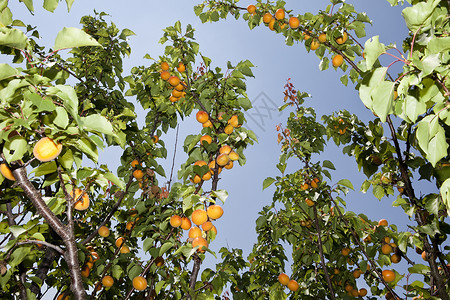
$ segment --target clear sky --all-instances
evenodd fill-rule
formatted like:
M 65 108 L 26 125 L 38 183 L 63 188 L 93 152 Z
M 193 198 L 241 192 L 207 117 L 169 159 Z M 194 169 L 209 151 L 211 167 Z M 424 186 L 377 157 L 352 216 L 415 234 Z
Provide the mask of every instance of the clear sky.
M 189 23 L 196 28 L 196 38 L 203 54 L 211 58 L 214 66 L 225 67 L 228 60 L 235 64 L 239 61 L 249 59 L 257 67 L 253 70 L 256 78 L 247 81 L 248 95 L 257 109 L 251 109 L 247 115 L 248 127 L 254 130 L 259 139 L 259 143 L 250 147 L 245 153 L 248 162 L 244 167 L 236 166 L 231 170 L 225 170 L 218 187 L 228 190 L 229 198 L 224 206 L 225 214 L 216 224 L 219 236 L 211 245 L 212 250 L 218 251 L 222 246 L 244 249 L 244 253 L 248 254 L 256 240 L 255 221 L 261 208 L 271 202 L 273 189 L 262 190 L 262 182 L 266 177 L 279 175 L 276 165 L 280 153 L 276 138 L 275 124 L 285 122 L 288 112 L 279 113 L 273 109 L 282 104 L 283 88 L 287 78 L 291 78 L 296 88 L 311 94 L 313 98 L 305 103 L 314 107 L 319 116 L 341 109 L 346 109 L 364 120 L 374 117 L 365 109 L 354 88 L 341 86 L 339 78 L 343 75 L 341 70 L 331 68 L 321 73 L 318 67 L 319 61 L 314 53 L 307 53 L 302 43 L 289 47 L 284 44 L 284 38 L 263 26 L 250 31 L 245 21 L 232 18 L 216 23 L 202 24 L 193 11 L 193 6 L 201 1 L 172 0 L 168 1 L 135 1 L 75 0 L 70 14 L 62 1 L 55 13 L 50 13 L 39 7 L 40 3 L 35 3 L 36 13 L 34 17 L 30 15 L 22 4 L 12 3 L 14 18 L 19 18 L 27 24 L 37 25 L 43 39 L 42 43 L 51 47 L 58 31 L 64 26 L 80 27 L 79 20 L 84 15 L 102 11 L 112 16 L 106 19 L 114 22 L 120 29 L 129 28 L 137 34 L 129 38 L 132 49 L 131 58 L 125 60 L 125 72 L 132 66 L 149 64 L 143 57 L 147 53 L 156 58 L 163 53 L 163 47 L 158 42 L 164 28 L 180 20 L 183 26 Z M 373 21 L 373 26 L 367 27 L 367 37 L 359 41 L 363 44 L 368 37 L 380 34 L 380 41 L 386 44 L 395 43 L 400 46 L 407 32 L 399 7 L 391 8 L 387 0 L 346 1 L 355 5 L 357 11 L 365 11 Z M 389 221 L 398 223 L 400 229 L 406 229 L 403 210 L 390 208 L 393 197 L 379 201 L 370 193 L 366 195 L 353 191 L 347 199 L 348 208 L 358 213 L 364 213 L 374 220 L 385 218 Z M 341 149 L 332 146 L 319 159 L 333 161 L 338 170 L 332 174 L 335 183 L 342 178 L 350 179 L 358 191 L 362 180 L 354 160 L 343 155 Z M 292 1 L 285 6 L 296 13 L 315 12 L 326 7 L 330 1 Z M 187 134 L 200 133 L 201 126 L 193 119 L 189 119 L 180 126 L 180 145 Z M 163 164 L 169 171 L 175 135 L 174 131 L 162 137 L 169 151 L 168 162 Z M 102 162 L 107 162 L 111 170 L 115 170 L 119 162 L 119 158 L 108 151 L 101 156 Z M 187 158 L 179 147 L 177 154 L 177 167 Z M 241 1 L 239 5 L 245 7 L 252 1 Z M 297 167 L 297 162 L 292 161 L 293 165 Z M 289 266 L 285 272 L 290 273 Z

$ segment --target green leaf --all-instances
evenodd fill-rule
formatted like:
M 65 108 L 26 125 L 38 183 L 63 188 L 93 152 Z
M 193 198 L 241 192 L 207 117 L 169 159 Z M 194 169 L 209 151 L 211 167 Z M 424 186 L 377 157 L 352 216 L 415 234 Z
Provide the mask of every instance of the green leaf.
M 372 110 L 373 103 L 372 94 L 373 90 L 376 89 L 379 84 L 384 81 L 386 74 L 388 68 L 377 68 L 371 72 L 367 73 L 364 77 L 359 88 L 359 94 L 362 101 L 366 107 Z
M 33 1 L 34 0 L 19 0 L 19 2 L 23 2 L 27 8 L 30 12 L 34 12 Z
M 444 129 L 440 126 L 438 133 L 433 136 L 428 145 L 428 152 L 426 157 L 435 168 L 436 164 L 436 163 L 446 156 L 447 156 L 447 150 L 449 146 L 446 141 L 445 133 Z
M 24 259 L 31 251 L 31 246 L 22 246 L 20 247 L 15 249 L 11 256 L 10 260 L 8 262 L 11 267 L 14 267 L 20 264 Z
M 354 190 L 354 188 L 351 182 L 349 181 L 351 180 L 346 179 L 342 179 L 336 184 L 341 185 L 347 187 L 353 190 Z
M 49 112 L 54 111 L 56 107 L 53 103 L 52 101 L 47 98 L 45 99 L 40 96 L 40 95 L 33 93 L 26 95 L 27 100 L 28 99 L 32 101 L 31 102 L 38 108 L 34 111 L 37 112 L 47 111 Z
M 85 138 L 80 138 L 77 142 L 78 149 L 82 151 L 85 154 L 91 159 L 95 162 L 99 161 L 98 160 L 98 151 L 96 145 L 94 144 L 89 140 Z
M 3 148 L 3 153 L 8 163 L 10 163 L 14 161 L 22 159 L 24 155 L 27 151 L 28 145 L 27 141 L 24 137 L 16 135 L 6 142 Z
M 68 11 L 69 12 L 70 12 L 72 5 L 73 4 L 75 0 L 65 0 L 66 2 L 67 7 Z
M 440 189 L 440 193 L 443 202 L 446 207 L 447 211 L 447 215 L 450 216 L 450 178 L 446 180 L 445 180 Z
M 263 182 L 263 190 L 270 186 L 270 185 L 276 181 L 277 180 L 271 177 L 266 178 Z
M 57 171 L 57 167 L 56 162 L 54 159 L 53 161 L 44 163 L 39 165 L 39 166 L 32 171 L 33 172 L 36 174 L 34 175 L 38 177 L 40 176 L 49 174 L 53 173 Z
M 110 172 L 108 172 L 104 174 L 105 178 L 107 179 L 116 185 L 121 189 L 123 190 L 125 187 L 124 182 L 121 180 L 114 174 Z
M 382 122 L 385 122 L 388 114 L 390 114 L 393 110 L 393 105 L 394 87 L 395 83 L 390 81 L 382 81 L 372 90 L 371 95 L 373 101 L 372 108 L 376 115 L 380 118 Z
M 58 106 L 55 110 L 56 110 L 56 116 L 53 122 L 55 125 L 63 129 L 66 129 L 69 123 L 69 118 L 66 110 L 62 107 Z
M 172 242 L 168 242 L 164 243 L 161 247 L 159 252 L 159 256 L 161 256 L 174 245 L 173 244 Z
M 211 196 L 214 197 L 218 198 L 222 203 L 226 203 L 225 202 L 228 197 L 228 192 L 225 190 L 216 190 L 211 192 Z
M 385 45 L 379 42 L 379 36 L 375 36 L 370 39 L 366 41 L 364 49 L 366 64 L 368 70 L 372 69 L 372 68 L 374 64 L 377 60 L 380 55 L 385 52 Z
M 402 12 L 404 18 L 409 29 L 415 33 L 419 28 L 425 31 L 431 22 L 431 16 L 434 10 L 440 2 L 440 0 L 431 0 L 433 1 L 420 2 L 410 7 L 405 8 Z
M 81 120 L 84 127 L 86 129 L 89 131 L 94 131 L 102 133 L 109 135 L 113 135 L 113 128 L 111 124 L 104 116 L 98 114 L 94 114 L 86 117 L 82 117 Z
M 27 230 L 20 226 L 16 225 L 11 225 L 9 228 L 10 232 L 13 234 L 14 238 L 16 238 L 20 236 L 22 234 L 26 232 L 27 232 Z
M 28 39 L 26 35 L 20 30 L 15 28 L 0 27 L 0 45 L 18 49 L 24 49 L 27 47 L 28 43 Z
M 436 54 L 442 53 L 442 52 L 450 50 L 450 37 L 439 37 L 441 38 L 434 37 L 428 42 L 427 47 L 430 51 L 431 53 Z
M 44 0 L 43 7 L 43 8 L 47 10 L 47 11 L 54 12 L 54 11 L 57 7 L 59 2 L 59 0 Z
M 54 50 L 59 50 L 63 49 L 79 47 L 88 46 L 101 46 L 97 41 L 88 34 L 80 29 L 72 27 L 64 27 L 58 34 L 55 41 Z
M 54 85 L 56 86 L 49 87 L 47 90 L 47 94 L 56 96 L 63 100 L 64 107 L 77 122 L 80 118 L 78 114 L 78 105 L 79 103 L 78 98 L 76 92 L 73 87 L 64 85 Z
M 146 252 L 154 246 L 154 241 L 153 239 L 149 237 L 150 238 L 146 238 L 143 243 L 143 251 Z
M 7 64 L 1 63 L 0 66 L 0 80 L 2 80 L 10 77 L 15 76 L 19 74 L 18 70 L 14 68 Z
M 327 160 L 324 160 L 322 164 L 324 166 L 322 167 L 328 168 L 333 170 L 337 170 L 336 169 L 334 165 L 331 161 Z

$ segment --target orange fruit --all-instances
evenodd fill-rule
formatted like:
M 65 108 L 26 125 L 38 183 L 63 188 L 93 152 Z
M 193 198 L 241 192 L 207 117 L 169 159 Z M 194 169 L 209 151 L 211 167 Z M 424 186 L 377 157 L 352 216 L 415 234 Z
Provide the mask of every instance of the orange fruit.
M 131 163 L 132 168 L 134 168 L 138 165 L 140 165 L 138 160 L 133 160 Z
M 212 143 L 212 137 L 208 135 L 205 135 L 201 137 L 200 140 L 200 144 L 203 145 L 203 142 L 207 142 L 205 143 L 210 144 Z
M 238 117 L 237 115 L 233 115 L 227 122 L 227 124 L 235 128 L 240 126 L 239 125 Z
M 160 76 L 163 80 L 167 81 L 170 77 L 170 75 L 171 77 L 170 72 L 166 71 L 162 71 L 160 74 Z
M 134 288 L 137 290 L 141 291 L 146 289 L 147 287 L 147 281 L 144 277 L 140 276 L 136 276 L 138 277 L 133 278 L 132 283 Z
M 181 227 L 183 230 L 187 230 L 191 228 L 191 223 L 190 219 L 186 217 L 182 217 L 181 220 Z
M 300 24 L 300 20 L 296 17 L 290 17 L 289 22 L 289 26 L 293 29 L 294 29 L 298 28 Z
M 169 68 L 170 68 L 168 63 L 166 62 L 162 62 L 161 65 L 161 69 L 165 71 L 169 70 Z
M 399 263 L 401 260 L 401 256 L 397 254 L 393 254 L 391 257 L 391 262 L 394 263 Z
M 89 278 L 90 270 L 88 266 L 84 266 L 81 271 L 81 273 L 82 277 L 87 278 L 88 276 Z
M 116 247 L 120 247 L 123 243 L 124 245 L 124 238 L 122 237 L 120 237 L 116 239 L 115 243 Z
M 99 235 L 103 237 L 108 237 L 110 233 L 110 232 L 109 228 L 105 226 L 101 226 L 98 230 Z
M 124 253 L 129 253 L 130 251 L 129 247 L 127 245 L 123 245 L 120 249 L 120 253 L 126 254 Z
M 212 176 L 211 172 L 208 172 L 204 174 L 201 179 L 204 181 L 206 181 L 210 180 Z
M 201 209 L 197 209 L 192 213 L 191 218 L 193 223 L 200 226 L 201 225 L 205 222 L 207 221 L 208 217 L 207 213 L 205 210 Z
M 235 161 L 239 159 L 239 154 L 235 153 L 237 152 L 231 151 L 228 155 L 231 161 Z
M 357 289 L 352 289 L 351 293 L 350 291 L 351 295 L 351 296 L 356 297 L 360 296 L 359 295 L 359 293 Z
M 102 278 L 102 282 L 103 286 L 107 287 L 111 287 L 114 283 L 114 279 L 111 276 L 107 275 Z
M 291 291 L 296 292 L 298 289 L 299 287 L 299 283 L 298 285 L 297 281 L 290 279 L 287 285 L 287 286 Z
M 176 89 L 175 88 L 172 92 L 172 96 L 178 98 L 180 98 L 183 94 L 183 92 Z
M 318 38 L 319 42 L 324 43 L 326 42 L 326 33 L 321 33 Z
M 196 237 L 192 242 L 192 247 L 194 248 L 198 246 L 199 246 L 198 251 L 201 252 L 205 252 L 208 247 L 208 242 L 202 237 Z
M 309 189 L 309 184 L 305 182 L 305 183 L 300 186 L 301 190 L 305 190 Z
M 303 34 L 304 40 L 306 40 L 310 39 L 311 36 L 310 35 L 311 32 L 309 31 L 304 31 Z
M 339 134 L 341 135 L 345 134 L 346 130 L 346 128 L 342 129 L 339 129 Z
M 392 245 L 387 244 L 383 244 L 385 245 L 382 245 L 381 250 L 382 253 L 387 255 L 391 253 L 393 250 L 391 246 Z
M 276 21 L 276 19 L 272 19 L 269 23 L 268 25 L 269 29 L 273 31 L 274 30 L 274 26 Z
M 181 62 L 179 62 L 179 64 L 177 68 L 177 70 L 181 73 L 185 72 L 186 68 L 184 64 Z
M 275 14 L 275 18 L 278 20 L 283 20 L 285 17 L 285 13 L 283 9 L 279 8 L 276 12 Z
M 343 44 L 347 41 L 348 37 L 348 34 L 345 32 L 344 31 L 343 35 L 337 38 L 336 41 L 339 45 Z
M 256 13 L 256 6 L 254 5 L 248 5 L 247 9 L 248 13 L 249 13 L 253 15 L 257 14 Z
M 368 235 L 365 239 L 364 237 L 364 242 L 369 243 L 373 240 L 372 239 L 370 235 Z
M 196 184 L 200 183 L 202 179 L 199 175 L 195 175 L 191 180 L 194 184 Z
M 355 269 L 357 270 L 354 270 L 352 274 L 355 279 L 359 278 L 361 274 L 359 269 Z
M 173 227 L 179 227 L 182 223 L 182 218 L 178 215 L 173 215 L 170 219 L 170 225 Z
M 93 262 L 89 261 L 88 262 L 87 260 L 86 265 L 89 269 L 92 269 L 94 264 Z
M 217 163 L 220 167 L 223 167 L 227 165 L 230 160 L 228 155 L 224 153 L 220 154 L 216 159 Z
M 179 83 L 178 85 L 173 88 L 176 90 L 181 92 L 185 89 L 184 88 L 183 84 Z M 181 95 L 182 97 L 182 92 Z
M 214 159 L 213 161 L 211 161 L 208 165 L 211 171 L 211 174 L 215 174 L 214 173 L 213 169 L 214 170 L 216 166 Z M 222 170 L 222 169 L 220 166 L 218 169 L 218 174 L 220 174 Z
M 315 202 L 308 198 L 305 199 L 306 204 L 310 207 L 314 206 Z
M 65 293 L 61 294 L 57 297 L 57 300 L 69 300 L 70 298 L 67 294 L 64 298 L 64 294 Z
M 15 178 L 10 169 L 6 164 L 2 163 L 1 165 L 0 163 L 0 173 L 6 178 L 12 181 L 15 181 Z
M 263 16 L 263 22 L 265 23 L 269 23 L 273 18 L 273 16 L 269 13 L 265 13 Z
M 390 283 L 388 282 L 392 282 L 394 281 L 396 276 L 395 277 L 395 272 L 391 270 L 383 270 L 382 273 L 383 278 L 386 282 Z
M 388 221 L 385 219 L 381 219 L 380 221 L 379 219 L 378 225 L 381 226 L 388 226 Z
M 217 235 L 217 230 L 215 226 L 213 225 L 210 231 L 213 232 L 214 232 L 215 235 Z
M 318 187 L 318 183 L 317 182 L 313 180 L 312 182 L 311 180 L 311 187 L 313 188 L 317 188 Z
M 222 154 L 226 154 L 228 155 L 232 150 L 230 146 L 229 145 L 225 145 L 223 146 L 219 149 L 219 153 Z
M 174 87 L 178 85 L 180 83 L 180 79 L 176 76 L 170 76 L 168 80 L 169 84 Z
M 212 222 L 208 221 L 207 221 L 201 225 L 203 230 L 203 231 L 207 232 L 205 231 L 209 231 L 211 230 L 213 226 Z
M 234 127 L 230 125 L 227 125 L 224 129 L 224 133 L 230 135 L 232 132 L 233 134 L 234 128 Z
M 144 175 L 144 172 L 142 170 L 136 169 L 138 170 L 134 170 L 132 174 L 133 174 L 134 177 L 138 180 L 142 179 Z
M 188 237 L 194 239 L 198 237 L 201 237 L 202 236 L 202 232 L 200 228 L 198 227 L 193 227 L 189 230 Z
M 212 205 L 207 208 L 207 214 L 209 218 L 214 220 L 218 219 L 222 216 L 224 212 L 222 207 L 218 205 Z
M 284 274 L 286 273 L 282 273 L 278 276 L 278 280 L 281 284 L 286 286 L 287 285 L 288 285 L 290 279 L 289 279 L 288 275 Z
M 343 59 L 342 55 L 339 54 L 335 55 L 332 59 L 332 65 L 336 68 L 340 67 L 343 63 Z
M 61 153 L 62 149 L 62 144 L 57 144 L 51 139 L 47 137 L 44 137 L 39 140 L 35 145 L 33 149 L 33 153 L 36 158 L 37 159 L 42 162 L 46 162 L 50 161 L 54 159 Z
M 75 189 L 70 192 L 70 196 L 72 197 L 75 202 L 74 207 L 76 210 L 85 210 L 89 207 L 90 201 L 88 194 L 80 189 Z M 77 200 L 80 196 L 83 192 L 83 195 L 80 200 L 77 201 Z M 74 195 L 75 192 L 75 197 Z
M 172 94 L 169 98 L 169 99 L 172 103 L 176 102 L 181 98 L 174 97 Z
M 164 261 L 163 257 L 160 256 L 156 258 L 155 261 L 155 265 L 158 267 L 162 267 L 164 265 Z
M 353 286 L 349 284 L 346 284 L 344 288 L 347 292 L 351 292 L 353 290 Z
M 319 48 L 320 44 L 320 42 L 315 39 L 313 39 L 313 41 L 311 43 L 310 48 L 311 50 L 315 50 Z
M 196 120 L 200 123 L 205 123 L 209 120 L 209 116 L 208 115 L 205 111 L 198 111 L 196 115 Z
M 367 289 L 363 288 L 362 288 L 358 291 L 358 295 L 361 297 L 363 297 L 367 295 Z
M 426 251 L 423 251 L 421 255 L 422 259 L 425 261 L 429 260 L 427 259 L 427 255 Z
M 136 222 L 129 221 L 131 222 L 127 222 L 126 226 L 126 230 L 130 230 L 134 227 L 135 223 Z
M 230 161 L 227 163 L 228 164 L 223 167 L 226 169 L 232 169 L 234 164 L 233 165 L 233 161 Z
M 206 121 L 206 122 L 202 124 L 202 127 L 205 128 L 207 127 L 212 128 L 213 126 L 212 122 L 209 120 Z
M 349 255 L 351 250 L 348 248 L 344 248 L 341 250 L 341 254 L 344 256 L 348 256 Z

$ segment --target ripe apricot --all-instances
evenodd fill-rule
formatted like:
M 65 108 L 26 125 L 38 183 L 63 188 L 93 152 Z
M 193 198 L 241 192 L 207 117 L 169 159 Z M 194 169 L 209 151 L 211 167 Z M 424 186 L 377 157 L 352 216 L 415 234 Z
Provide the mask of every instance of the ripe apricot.
M 116 247 L 119 247 L 124 244 L 124 238 L 122 237 L 120 237 L 116 239 L 115 243 Z
M 164 264 L 164 258 L 160 256 L 156 258 L 155 261 L 155 265 L 158 267 L 162 267 Z
M 144 175 L 144 172 L 142 170 L 136 169 L 138 170 L 134 170 L 133 173 L 133 177 L 134 177 L 138 180 L 142 179 Z
M 314 206 L 315 202 L 308 198 L 306 198 L 305 201 L 306 204 L 310 207 Z
M 385 219 L 381 219 L 380 221 L 379 219 L 378 225 L 381 226 L 388 226 L 388 221 Z
M 188 233 L 188 237 L 193 239 L 197 237 L 201 237 L 202 236 L 202 232 L 200 228 L 196 227 L 192 227 L 189 231 Z
M 200 161 L 196 161 L 194 164 L 194 165 L 199 166 L 204 166 L 208 164 L 204 161 L 202 160 L 198 160 Z
M 211 174 L 214 174 L 214 170 L 213 172 L 214 168 L 215 170 L 216 164 L 214 159 L 213 161 L 211 161 L 208 165 L 211 171 Z M 222 169 L 220 166 L 218 169 L 218 174 L 220 174 L 222 170 Z
M 206 232 L 206 231 L 210 231 L 211 230 L 213 226 L 212 222 L 208 221 L 207 221 L 200 226 L 202 226 L 202 230 Z
M 103 237 L 108 237 L 110 235 L 110 231 L 108 227 L 104 226 L 101 226 L 98 230 L 99 235 Z
M 390 254 L 393 250 L 391 246 L 392 245 L 387 244 L 383 244 L 385 245 L 382 245 L 381 250 L 382 253 L 386 255 Z
M 391 262 L 394 263 L 399 263 L 401 260 L 401 255 L 397 254 L 393 254 L 390 259 L 391 259 Z
M 233 151 L 232 150 L 229 154 L 228 152 L 228 155 L 231 161 L 237 161 L 239 158 L 239 154 Z
M 276 12 L 275 14 L 275 18 L 278 20 L 283 20 L 285 17 L 285 13 L 283 9 L 279 8 Z
M 386 282 L 390 283 L 388 282 L 392 282 L 394 281 L 396 276 L 395 277 L 395 272 L 391 270 L 383 270 L 382 273 L 383 278 Z
M 162 71 L 160 74 L 160 76 L 163 80 L 167 81 L 170 77 L 171 76 L 170 72 L 166 71 Z
M 268 25 L 269 29 L 273 31 L 274 30 L 274 26 L 276 21 L 276 19 L 272 19 L 269 23 Z
M 14 181 L 16 180 L 10 169 L 6 164 L 2 163 L 1 165 L 0 163 L 0 171 L 3 176 L 8 179 L 12 181 Z
M 185 72 L 186 68 L 184 64 L 181 62 L 179 62 L 179 64 L 177 68 L 177 70 L 181 73 Z
M 297 281 L 290 279 L 287 285 L 287 286 L 291 291 L 296 292 L 298 289 L 299 287 L 299 283 L 298 285 Z
M 128 246 L 127 245 L 123 245 L 120 249 L 120 253 L 126 254 L 124 253 L 130 253 L 130 250 Z
M 180 98 L 183 94 L 183 92 L 176 89 L 175 88 L 172 92 L 172 96 L 178 98 Z
M 141 291 L 146 289 L 147 287 L 147 281 L 144 277 L 140 276 L 136 276 L 132 281 L 133 287 L 137 290 Z
M 318 38 L 319 42 L 324 43 L 325 43 L 327 39 L 326 38 L 326 33 L 321 33 Z
M 290 17 L 289 22 L 289 26 L 293 29 L 294 29 L 298 28 L 300 24 L 300 20 L 296 17 Z
M 184 88 L 183 84 L 179 83 L 178 85 L 173 88 L 176 90 L 181 92 L 185 89 Z M 182 92 L 180 96 L 181 98 L 182 94 Z
M 169 70 L 170 67 L 168 63 L 166 62 L 162 62 L 161 65 L 161 69 L 165 71 Z
M 222 167 L 226 166 L 230 160 L 228 155 L 224 153 L 223 153 L 219 155 L 216 159 L 218 165 Z
M 203 145 L 203 142 L 207 142 L 205 143 L 210 144 L 212 143 L 212 137 L 208 135 L 205 135 L 201 137 L 200 140 L 200 144 Z
M 227 125 L 224 129 L 224 133 L 230 135 L 232 132 L 233 134 L 234 128 L 234 127 L 230 125 Z
M 313 180 L 312 182 L 311 180 L 311 187 L 313 188 L 317 188 L 318 187 L 318 183 L 317 182 Z
M 208 172 L 204 174 L 201 179 L 204 181 L 206 181 L 210 180 L 212 176 L 211 172 Z
M 81 276 L 85 278 L 89 277 L 90 271 L 89 267 L 88 266 L 84 266 L 81 271 Z
M 332 65 L 336 68 L 340 67 L 343 63 L 343 59 L 342 55 L 339 54 L 335 55 L 332 59 Z
M 351 292 L 353 290 L 353 286 L 349 284 L 346 284 L 344 288 L 347 292 Z
M 311 50 L 315 50 L 319 48 L 320 44 L 320 42 L 315 39 L 313 39 L 313 41 L 311 43 L 310 48 Z
M 305 190 L 309 189 L 309 184 L 305 182 L 305 183 L 300 186 L 301 190 Z
M 263 16 L 263 22 L 265 23 L 269 23 L 273 18 L 273 16 L 269 13 L 265 13 Z
M 218 219 L 222 216 L 224 212 L 222 207 L 218 205 L 212 205 L 207 208 L 207 214 L 209 218 L 214 220 Z
M 303 37 L 305 41 L 310 39 L 311 38 L 310 33 L 312 32 L 308 31 L 304 31 L 303 33 Z
M 212 128 L 213 126 L 212 122 L 209 120 L 206 121 L 206 122 L 202 124 L 202 127 L 205 128 L 207 127 Z
M 215 235 L 217 235 L 217 230 L 215 226 L 213 225 L 210 231 L 213 232 L 214 232 Z
M 191 179 L 191 183 L 192 182 L 195 184 L 197 184 L 201 182 L 202 178 L 198 175 L 197 174 Z
M 227 165 L 224 166 L 225 169 L 232 169 L 234 164 L 233 165 L 233 161 L 230 160 L 227 164 Z
M 138 160 L 133 160 L 131 163 L 131 167 L 134 168 L 138 165 L 140 165 Z
M 235 128 L 239 126 L 238 116 L 237 115 L 233 115 L 227 122 L 228 125 L 230 125 Z
M 196 237 L 192 242 L 192 247 L 194 248 L 198 246 L 199 246 L 198 251 L 201 252 L 205 252 L 208 247 L 208 242 L 202 237 Z
M 111 287 L 114 283 L 114 279 L 109 275 L 107 275 L 102 278 L 102 282 L 103 286 L 107 287 Z
M 364 237 L 364 242 L 369 243 L 373 240 L 372 239 L 370 235 L 368 235 L 365 239 Z
M 126 230 L 130 230 L 134 227 L 135 223 L 136 222 L 129 221 L 131 222 L 127 222 L 126 226 Z
M 362 297 L 366 296 L 367 294 L 367 289 L 363 288 L 361 288 L 358 292 L 359 296 Z
M 355 279 L 359 278 L 361 274 L 359 269 L 355 269 L 357 270 L 354 270 L 352 274 Z
M 169 98 L 169 99 L 172 103 L 176 102 L 181 98 L 174 97 L 172 94 Z
M 90 201 L 88 194 L 80 189 L 76 189 L 74 190 L 73 190 L 69 193 L 75 202 L 74 207 L 77 210 L 85 210 L 89 207 Z M 77 201 L 77 200 L 83 192 L 83 195 L 80 200 Z M 75 197 L 74 195 L 75 193 Z
M 278 277 L 278 281 L 283 285 L 287 286 L 289 282 L 289 276 L 284 273 L 281 273 Z
M 207 221 L 208 217 L 207 213 L 205 210 L 201 209 L 197 209 L 192 213 L 191 218 L 193 223 L 200 226 L 201 225 L 205 222 Z
M 208 115 L 205 111 L 198 111 L 196 114 L 196 119 L 198 122 L 203 124 L 204 123 L 208 121 L 209 120 L 209 116 Z
M 348 248 L 344 248 L 341 250 L 341 254 L 344 256 L 348 256 L 349 255 L 351 250 Z
M 249 13 L 253 15 L 257 14 L 256 13 L 256 6 L 254 5 L 248 5 L 247 9 L 248 13 Z
M 64 298 L 64 294 L 65 293 L 61 294 L 57 297 L 57 300 L 69 300 L 70 298 L 67 294 Z
M 348 36 L 347 32 L 344 32 L 343 35 L 337 38 L 336 41 L 339 45 L 343 44 L 347 41 L 348 37 Z
M 170 76 L 168 80 L 169 84 L 174 87 L 178 85 L 180 83 L 180 79 L 176 76 Z
M 186 217 L 182 217 L 181 220 L 181 227 L 183 230 L 187 230 L 191 228 L 191 223 L 190 219 Z
M 36 158 L 37 159 L 42 162 L 46 162 L 50 161 L 54 159 L 61 153 L 62 149 L 62 144 L 57 144 L 51 139 L 47 137 L 44 137 L 39 140 L 35 145 L 33 149 L 33 153 Z
M 357 289 L 352 289 L 350 293 L 352 295 L 350 296 L 357 297 L 359 296 L 359 293 Z
M 173 227 L 179 227 L 182 223 L 182 218 L 178 215 L 173 215 L 170 219 L 170 225 Z
M 423 251 L 421 255 L 422 259 L 425 261 L 429 260 L 427 259 L 427 255 L 426 251 Z
M 222 154 L 226 154 L 228 155 L 232 150 L 230 146 L 229 145 L 225 145 L 223 146 L 219 149 L 219 153 Z

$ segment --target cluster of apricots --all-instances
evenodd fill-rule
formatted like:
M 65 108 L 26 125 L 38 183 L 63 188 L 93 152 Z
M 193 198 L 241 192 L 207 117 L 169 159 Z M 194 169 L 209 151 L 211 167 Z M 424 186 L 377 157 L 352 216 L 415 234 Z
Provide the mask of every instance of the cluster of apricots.
M 352 283 L 347 281 L 342 285 L 342 281 L 335 278 L 335 276 L 340 276 L 338 275 L 342 272 L 338 269 L 336 267 L 333 271 L 333 274 L 329 278 L 333 280 L 334 285 L 338 286 L 343 286 L 348 295 L 352 297 L 363 297 L 367 295 L 367 289 L 363 288 L 362 288 L 358 290 L 358 288 L 354 287 Z M 355 279 L 359 278 L 364 272 L 358 268 L 354 270 L 353 269 L 352 274 Z M 342 252 L 343 255 L 346 256 L 350 253 L 350 249 L 346 248 L 344 248 Z M 370 265 L 368 265 L 366 270 L 370 270 Z
M 291 29 L 298 29 L 300 26 L 300 18 L 291 15 L 287 21 L 285 12 L 282 8 L 276 9 L 275 15 L 270 14 L 272 13 L 266 12 L 263 16 L 263 22 L 268 26 L 270 30 L 275 31 L 275 23 L 282 31 L 288 24 Z M 326 33 L 322 32 L 316 37 L 312 39 L 310 46 L 310 50 L 317 50 L 321 43 L 327 43 L 327 37 Z M 332 59 L 332 64 L 336 69 L 342 65 L 344 59 L 341 54 L 335 54 Z M 341 36 L 337 37 L 335 40 L 338 45 L 344 44 L 348 39 L 348 34 L 344 31 Z M 252 16 L 256 14 L 256 5 L 249 5 L 247 8 L 248 13 L 252 15 Z M 303 31 L 303 38 L 305 41 L 311 38 L 311 31 Z
M 172 89 L 172 92 L 170 98 L 169 98 L 172 103 L 176 102 L 181 99 L 185 97 L 186 93 L 184 90 L 186 88 L 186 84 L 185 83 L 181 81 L 179 77 L 170 73 L 170 65 L 166 62 L 162 62 L 161 65 L 161 70 L 160 75 L 163 80 L 167 81 Z M 176 68 L 178 72 L 183 73 L 186 69 L 185 65 L 181 62 L 179 62 L 179 64 L 177 68 Z
M 242 124 L 239 124 L 238 116 L 236 115 L 232 115 L 223 129 L 223 132 L 229 135 L 233 132 L 235 128 L 239 128 Z M 196 120 L 200 123 L 202 124 L 203 128 L 210 127 L 208 128 L 213 128 L 213 125 L 207 112 L 203 111 L 198 111 L 196 115 Z M 223 120 L 223 114 L 225 113 L 220 113 L 218 116 L 218 120 L 221 121 Z
M 206 210 L 202 209 L 198 209 L 193 212 L 191 216 L 192 222 L 188 217 L 176 215 L 173 215 L 170 219 L 170 225 L 175 228 L 180 227 L 184 230 L 189 230 L 188 234 L 189 240 L 194 248 L 198 246 L 198 251 L 204 253 L 208 247 L 208 242 L 206 238 L 209 232 L 214 232 L 214 234 L 217 234 L 217 229 L 211 222 L 218 219 L 223 215 L 224 212 L 222 207 L 218 205 L 210 205 Z M 192 226 L 193 223 L 198 226 Z
M 33 149 L 33 154 L 35 158 L 42 162 L 48 162 L 58 157 L 62 150 L 62 144 L 58 143 L 59 144 L 55 143 L 52 139 L 47 137 L 43 137 L 36 143 Z M 0 166 L 0 171 L 3 176 L 8 179 L 12 181 L 16 180 L 10 169 L 6 163 L 2 163 Z
M 86 249 L 89 250 L 88 258 L 83 266 L 81 270 L 81 275 L 86 278 L 89 277 L 90 272 L 92 269 L 94 265 L 95 261 L 96 261 L 100 258 L 99 257 L 98 253 L 94 251 L 94 249 L 90 246 Z
M 299 289 L 299 285 L 297 281 L 289 278 L 289 276 L 284 273 L 281 273 L 278 277 L 278 281 L 283 285 L 288 287 L 288 289 L 294 292 L 295 292 Z

